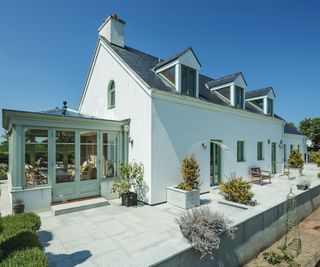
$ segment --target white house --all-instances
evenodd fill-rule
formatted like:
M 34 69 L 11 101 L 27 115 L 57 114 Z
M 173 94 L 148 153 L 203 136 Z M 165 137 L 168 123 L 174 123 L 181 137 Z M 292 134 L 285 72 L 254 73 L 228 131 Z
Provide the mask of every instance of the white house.
M 145 189 L 142 198 L 146 203 L 155 204 L 166 201 L 166 187 L 178 185 L 180 178 L 179 168 L 182 158 L 188 154 L 194 153 L 201 167 L 201 192 L 208 192 L 211 186 L 217 185 L 221 180 L 236 176 L 248 178 L 250 168 L 257 167 L 277 173 L 281 173 L 290 149 L 300 149 L 302 153 L 306 153 L 305 137 L 274 113 L 276 109 L 276 95 L 272 87 L 248 91 L 244 75 L 240 72 L 219 78 L 213 78 L 202 75 L 200 62 L 191 46 L 166 60 L 145 53 L 125 45 L 125 22 L 113 14 L 105 20 L 99 29 L 98 41 L 81 98 L 78 111 L 69 110 L 66 105 L 61 109 L 35 113 L 7 110 L 3 111 L 3 126 L 10 132 L 10 188 L 13 198 L 20 197 L 29 203 L 29 209 L 38 210 L 48 209 L 53 202 L 65 199 L 75 199 L 87 196 L 101 195 L 111 199 L 110 188 L 113 179 L 117 176 L 117 163 L 122 160 L 136 161 L 144 164 Z M 36 178 L 33 171 L 37 164 Z M 35 205 L 44 201 L 44 205 Z M 13 154 L 17 160 L 13 161 Z
M 125 42 L 125 23 L 115 15 L 110 15 L 99 28 L 99 39 L 79 106 L 79 111 L 106 119 L 121 120 L 130 117 L 130 133 L 129 160 L 141 161 L 145 167 L 145 177 L 147 184 L 147 191 L 144 201 L 154 204 L 166 201 L 166 187 L 178 184 L 180 179 L 179 166 L 182 158 L 189 153 L 195 153 L 201 167 L 201 191 L 206 192 L 221 180 L 233 176 L 248 177 L 250 167 L 257 166 L 275 173 L 281 172 L 284 159 L 284 148 L 288 146 L 285 121 L 274 114 L 276 103 L 276 95 L 271 87 L 250 91 L 246 91 L 247 83 L 241 72 L 216 79 L 201 75 L 201 64 L 191 46 L 166 60 L 163 60 L 127 46 Z M 299 132 L 289 133 L 295 140 L 295 146 L 301 146 L 301 151 L 306 152 L 305 143 Z

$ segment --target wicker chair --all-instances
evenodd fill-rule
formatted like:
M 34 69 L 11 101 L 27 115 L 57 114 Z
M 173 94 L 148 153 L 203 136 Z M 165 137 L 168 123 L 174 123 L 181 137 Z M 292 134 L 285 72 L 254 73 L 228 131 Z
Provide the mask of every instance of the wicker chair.
M 261 185 L 263 184 L 263 180 L 269 180 L 269 183 L 271 183 L 271 173 L 270 171 L 266 171 L 262 170 L 258 167 L 255 167 L 250 169 L 251 178 L 251 182 L 259 181 Z

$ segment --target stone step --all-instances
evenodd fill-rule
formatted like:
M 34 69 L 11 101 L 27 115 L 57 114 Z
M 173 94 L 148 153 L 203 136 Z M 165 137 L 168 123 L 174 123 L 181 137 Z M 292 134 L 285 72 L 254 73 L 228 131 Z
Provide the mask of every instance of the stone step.
M 51 207 L 51 211 L 55 216 L 83 210 L 109 205 L 108 201 L 105 199 L 101 197 L 98 198 L 90 199 L 75 201 L 60 204 L 52 205 Z

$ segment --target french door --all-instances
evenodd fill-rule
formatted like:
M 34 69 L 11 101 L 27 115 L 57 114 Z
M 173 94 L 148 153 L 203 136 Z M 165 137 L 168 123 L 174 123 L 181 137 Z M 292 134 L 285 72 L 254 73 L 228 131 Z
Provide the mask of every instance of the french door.
M 62 201 L 98 195 L 100 194 L 99 182 L 97 173 L 98 167 L 97 154 L 98 156 L 98 148 L 97 143 L 98 137 L 98 133 L 93 131 L 63 130 L 55 130 L 55 158 L 53 172 L 53 202 Z

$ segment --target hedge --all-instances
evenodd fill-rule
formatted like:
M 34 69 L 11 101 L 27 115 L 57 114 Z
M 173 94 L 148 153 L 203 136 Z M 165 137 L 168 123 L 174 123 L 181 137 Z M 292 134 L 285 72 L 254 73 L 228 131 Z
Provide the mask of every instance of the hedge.
M 34 266 L 41 267 L 46 267 L 48 266 L 48 262 L 43 250 L 44 249 L 36 248 L 29 248 L 31 249 L 19 250 L 18 250 L 12 253 L 4 260 L 0 262 L 0 267 L 8 267 L 19 266 L 36 267 Z
M 40 228 L 41 224 L 40 217 L 33 213 L 21 213 L 23 214 L 11 215 L 2 218 L 2 225 L 3 229 L 0 235 L 0 252 L 1 250 L 0 259 L 0 266 L 48 266 L 47 260 L 40 242 L 35 232 Z
M 0 152 L 0 163 L 8 164 L 9 160 L 9 153 L 7 152 Z

